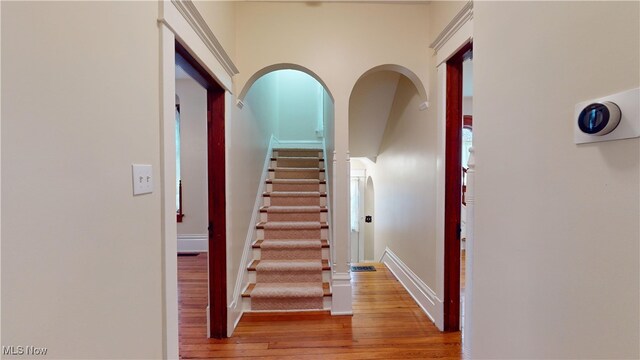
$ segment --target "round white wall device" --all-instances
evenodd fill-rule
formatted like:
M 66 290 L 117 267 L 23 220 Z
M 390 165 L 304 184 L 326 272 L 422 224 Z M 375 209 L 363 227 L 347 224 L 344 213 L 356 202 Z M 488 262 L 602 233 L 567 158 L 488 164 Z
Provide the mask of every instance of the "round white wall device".
M 577 118 L 579 130 L 588 135 L 602 136 L 608 134 L 616 128 L 620 122 L 621 116 L 621 110 L 615 103 L 608 101 L 591 103 L 582 110 Z

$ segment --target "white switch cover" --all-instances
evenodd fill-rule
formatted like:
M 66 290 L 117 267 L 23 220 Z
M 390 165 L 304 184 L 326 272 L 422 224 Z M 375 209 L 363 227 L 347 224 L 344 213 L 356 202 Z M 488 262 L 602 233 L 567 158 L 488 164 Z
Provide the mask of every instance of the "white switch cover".
M 153 192 L 153 188 L 152 165 L 134 164 L 132 165 L 133 187 L 133 195 L 138 195 L 145 194 Z

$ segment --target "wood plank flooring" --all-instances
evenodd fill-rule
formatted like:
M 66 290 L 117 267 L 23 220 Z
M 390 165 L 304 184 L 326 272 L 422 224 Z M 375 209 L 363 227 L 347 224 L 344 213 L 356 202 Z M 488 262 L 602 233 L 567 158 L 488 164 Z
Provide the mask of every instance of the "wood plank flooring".
M 354 316 L 332 316 L 327 312 L 267 313 L 247 313 L 243 317 L 231 338 L 220 340 L 206 338 L 206 314 L 207 292 L 206 253 L 195 256 L 179 256 L 178 261 L 180 328 L 180 357 L 184 359 L 406 359 L 462 359 L 460 333 L 441 333 L 433 324 L 384 265 L 375 263 L 377 272 L 357 272 L 352 274 Z

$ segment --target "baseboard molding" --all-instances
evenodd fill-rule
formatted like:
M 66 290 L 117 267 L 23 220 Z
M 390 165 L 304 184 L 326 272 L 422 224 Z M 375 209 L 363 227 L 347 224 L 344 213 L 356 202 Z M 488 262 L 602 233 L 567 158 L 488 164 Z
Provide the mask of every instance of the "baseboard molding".
M 401 261 L 399 257 L 395 254 L 387 247 L 381 257 L 380 262 L 384 263 L 409 293 L 416 302 L 441 331 L 443 328 L 443 302 L 437 297 L 435 292 L 430 288 L 405 264 Z
M 244 312 L 243 304 L 241 295 L 243 290 L 249 283 L 249 276 L 246 270 L 252 258 L 253 249 L 252 245 L 256 236 L 256 225 L 258 221 L 259 211 L 263 201 L 263 193 L 265 190 L 265 185 L 269 167 L 271 162 L 271 154 L 274 147 L 278 145 L 278 141 L 272 134 L 265 157 L 263 168 L 259 185 L 256 194 L 252 217 L 249 223 L 242 256 L 239 267 L 233 294 L 232 303 L 228 306 L 227 317 L 227 335 L 231 336 L 242 316 Z
M 177 251 L 180 253 L 199 253 L 208 251 L 208 234 L 178 234 L 177 239 Z

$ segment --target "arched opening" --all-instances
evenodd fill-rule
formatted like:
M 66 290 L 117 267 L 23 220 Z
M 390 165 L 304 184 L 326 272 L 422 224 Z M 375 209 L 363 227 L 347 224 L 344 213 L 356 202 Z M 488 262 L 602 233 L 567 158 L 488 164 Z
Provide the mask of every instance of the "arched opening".
M 239 100 L 244 101 L 249 91 L 257 80 L 268 74 L 282 70 L 295 70 L 304 73 L 313 78 L 324 88 L 332 103 L 334 102 L 334 98 L 329 88 L 319 75 L 318 75 L 313 71 L 301 65 L 290 63 L 281 63 L 268 66 L 258 71 L 249 78 L 245 84 L 238 97 Z
M 305 147 L 324 146 L 325 142 L 333 143 L 333 131 L 334 109 L 332 96 L 323 82 L 319 81 L 316 75 L 300 66 L 293 66 L 283 69 L 274 65 L 277 70 L 266 71 L 274 67 L 265 68 L 254 75 L 241 94 L 240 98 L 244 97 L 243 104 L 249 107 L 261 126 L 275 138 L 280 145 L 288 144 Z
M 408 289 L 418 281 L 427 294 L 435 294 L 438 245 L 436 235 L 437 169 L 439 165 L 437 156 L 438 144 L 434 109 L 425 110 L 424 104 L 426 99 L 424 88 L 418 77 L 407 69 L 395 66 L 381 66 L 368 71 L 357 81 L 351 93 L 349 105 L 349 149 L 352 165 L 358 162 L 365 167 L 365 220 L 364 227 L 365 247 L 365 257 L 371 256 L 368 244 L 373 243 L 373 259 L 386 265 Z M 416 300 L 432 319 L 437 319 L 441 306 L 426 296 L 416 296 Z M 416 274 L 415 278 L 405 274 Z M 371 216 L 371 223 L 365 221 Z

